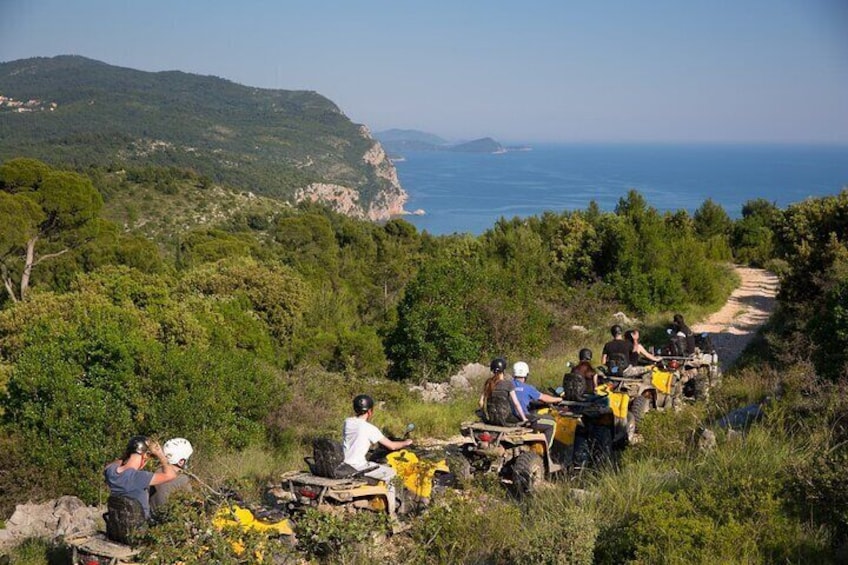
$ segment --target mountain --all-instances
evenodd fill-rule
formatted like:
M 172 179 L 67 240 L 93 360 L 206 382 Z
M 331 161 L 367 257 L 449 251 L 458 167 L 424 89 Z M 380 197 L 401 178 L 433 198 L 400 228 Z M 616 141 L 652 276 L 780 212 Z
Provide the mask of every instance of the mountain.
M 118 67 L 78 56 L 58 56 L 0 63 L 0 160 L 21 156 L 34 157 L 56 165 L 91 166 L 119 169 L 127 166 L 154 165 L 189 169 L 222 184 L 288 201 L 319 200 L 353 216 L 380 220 L 401 212 L 407 196 L 399 184 L 395 170 L 381 146 L 364 126 L 351 122 L 332 101 L 314 92 L 253 88 L 215 77 L 172 71 L 154 73 Z
M 502 153 L 506 151 L 500 143 L 489 137 L 452 145 L 437 135 L 417 130 L 391 129 L 386 131 L 376 132 L 374 135 L 382 144 L 387 151 L 392 154 L 400 154 L 410 151 L 441 151 L 471 153 Z
M 490 137 L 487 137 L 448 147 L 446 150 L 454 152 L 473 153 L 504 153 L 505 151 L 504 147 L 499 143 Z

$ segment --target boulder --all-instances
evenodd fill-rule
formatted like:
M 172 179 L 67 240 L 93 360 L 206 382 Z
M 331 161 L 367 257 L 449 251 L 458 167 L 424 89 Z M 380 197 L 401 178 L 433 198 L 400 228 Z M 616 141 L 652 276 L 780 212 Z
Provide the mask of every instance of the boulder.
M 0 530 L 0 547 L 8 547 L 31 537 L 51 539 L 91 534 L 97 530 L 103 509 L 85 505 L 79 498 L 72 496 L 64 496 L 38 505 L 32 503 L 17 505 L 13 515 L 7 520 L 5 529 Z

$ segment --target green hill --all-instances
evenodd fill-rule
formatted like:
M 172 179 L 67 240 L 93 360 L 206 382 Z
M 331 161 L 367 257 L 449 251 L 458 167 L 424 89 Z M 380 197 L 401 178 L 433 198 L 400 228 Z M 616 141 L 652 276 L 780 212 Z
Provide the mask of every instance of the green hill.
M 173 71 L 152 73 L 113 66 L 77 56 L 58 56 L 0 63 L 0 146 L 0 160 L 21 156 L 34 157 L 50 163 L 86 167 L 166 166 L 190 169 L 215 181 L 268 196 L 291 200 L 301 188 L 300 198 L 309 198 L 312 183 L 327 185 L 348 189 L 345 198 L 358 200 L 359 209 L 350 213 L 374 219 L 387 216 L 386 210 L 397 212 L 405 197 L 391 165 L 366 128 L 349 120 L 333 102 L 314 92 L 261 89 L 240 85 L 220 78 Z

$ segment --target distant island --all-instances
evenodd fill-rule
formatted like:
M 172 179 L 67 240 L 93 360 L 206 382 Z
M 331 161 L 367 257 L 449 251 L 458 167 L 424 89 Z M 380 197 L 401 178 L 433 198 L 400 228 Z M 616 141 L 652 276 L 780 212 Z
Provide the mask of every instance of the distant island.
M 467 153 L 499 154 L 514 151 L 528 151 L 532 149 L 528 146 L 512 147 L 506 147 L 491 137 L 486 137 L 465 142 L 452 144 L 437 135 L 417 130 L 401 129 L 391 129 L 385 131 L 377 132 L 372 135 L 380 142 L 392 160 L 399 161 L 403 159 L 402 154 L 411 151 L 433 151 Z

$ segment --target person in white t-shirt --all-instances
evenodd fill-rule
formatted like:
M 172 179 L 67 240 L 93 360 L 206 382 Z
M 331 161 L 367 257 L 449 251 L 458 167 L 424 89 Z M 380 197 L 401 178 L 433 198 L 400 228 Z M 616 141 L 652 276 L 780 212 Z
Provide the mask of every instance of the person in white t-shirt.
M 377 427 L 370 423 L 374 409 L 374 403 L 371 397 L 365 394 L 356 396 L 353 400 L 353 408 L 356 416 L 345 418 L 343 429 L 343 440 L 344 462 L 354 468 L 360 470 L 377 465 L 377 467 L 363 475 L 386 482 L 388 490 L 388 501 L 390 515 L 394 516 L 396 491 L 392 480 L 397 474 L 391 467 L 368 462 L 366 456 L 372 444 L 379 443 L 387 449 L 392 451 L 404 448 L 412 444 L 412 439 L 397 441 L 389 440 Z

